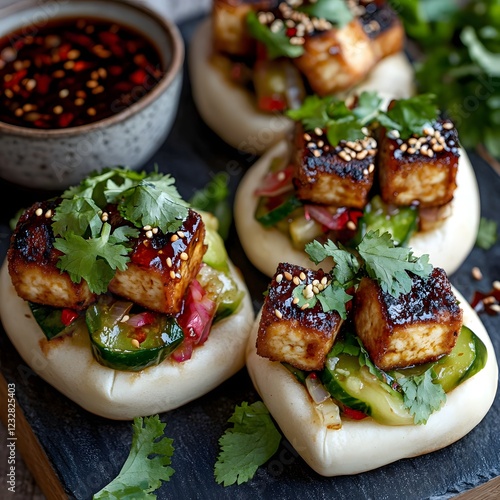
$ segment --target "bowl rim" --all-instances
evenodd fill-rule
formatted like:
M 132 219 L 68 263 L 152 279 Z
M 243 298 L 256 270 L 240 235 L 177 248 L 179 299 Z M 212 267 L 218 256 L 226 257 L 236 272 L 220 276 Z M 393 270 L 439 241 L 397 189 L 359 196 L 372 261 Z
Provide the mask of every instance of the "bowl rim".
M 72 0 L 73 4 L 97 2 L 104 2 L 112 7 L 114 4 L 126 9 L 138 11 L 146 16 L 159 25 L 170 41 L 172 50 L 172 60 L 158 83 L 154 88 L 122 111 L 103 119 L 88 124 L 59 129 L 36 129 L 12 125 L 0 120 L 0 137 L 4 134 L 11 136 L 26 137 L 41 139 L 58 138 L 66 138 L 76 136 L 120 123 L 141 111 L 162 94 L 172 83 L 182 69 L 185 56 L 185 45 L 177 25 L 172 21 L 163 17 L 152 9 L 140 3 L 133 3 L 128 0 Z M 0 9 L 0 18 L 4 18 L 31 8 L 38 9 L 43 8 L 46 4 L 58 3 L 58 0 L 19 0 Z M 56 14 L 48 19 L 53 20 L 65 16 Z M 144 35 L 142 31 L 138 31 Z

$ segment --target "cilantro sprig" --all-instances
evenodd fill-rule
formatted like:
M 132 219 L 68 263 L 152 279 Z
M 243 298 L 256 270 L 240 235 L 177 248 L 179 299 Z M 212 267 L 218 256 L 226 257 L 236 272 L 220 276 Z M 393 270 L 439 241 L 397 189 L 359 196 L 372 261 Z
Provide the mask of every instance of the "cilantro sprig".
M 93 496 L 93 500 L 98 500 L 122 498 L 147 499 L 157 498 L 152 492 L 156 490 L 165 482 L 169 481 L 175 470 L 170 465 L 174 449 L 172 445 L 173 440 L 163 435 L 166 424 L 161 422 L 158 415 L 150 416 L 143 418 L 139 417 L 134 419 L 132 445 L 127 459 L 116 478 Z
M 59 269 L 68 272 L 73 282 L 80 283 L 83 278 L 93 293 L 104 293 L 116 270 L 125 270 L 130 259 L 131 241 L 139 235 L 138 228 L 146 226 L 157 227 L 164 232 L 175 232 L 181 225 L 183 220 L 187 217 L 189 205 L 181 198 L 170 175 L 161 174 L 156 170 L 150 173 L 133 171 L 123 168 L 105 169 L 100 173 L 94 173 L 78 185 L 70 188 L 61 195 L 62 200 L 53 217 L 52 227 L 55 237 L 54 247 L 63 253 L 57 264 Z M 109 203 L 116 204 L 120 215 L 131 224 L 113 229 L 102 215 Z
M 478 247 L 484 250 L 489 250 L 493 246 L 494 246 L 498 238 L 498 225 L 497 221 L 483 217 L 481 216 L 475 244 Z
M 272 420 L 268 410 L 262 402 L 258 401 L 250 405 L 244 401 L 241 406 L 236 406 L 235 411 L 228 421 L 234 424 L 232 428 L 227 429 L 219 440 L 221 451 L 216 462 L 214 471 L 216 482 L 228 486 L 236 483 L 241 484 L 251 479 L 259 467 L 269 460 L 277 451 L 281 439 L 281 435 Z
M 332 258 L 335 264 L 331 272 L 331 281 L 322 291 L 309 298 L 304 297 L 305 286 L 301 285 L 294 288 L 293 294 L 298 300 L 297 306 L 301 307 L 305 305 L 312 307 L 319 301 L 324 312 L 337 311 L 344 320 L 347 316 L 346 305 L 352 297 L 346 292 L 352 287 L 357 285 L 364 276 L 368 276 L 378 282 L 384 292 L 388 293 L 396 298 L 411 291 L 412 279 L 409 273 L 422 277 L 428 276 L 434 267 L 429 263 L 429 256 L 425 254 L 419 257 L 414 256 L 413 251 L 409 248 L 395 246 L 389 232 L 369 231 L 353 251 L 331 241 L 323 244 L 315 240 L 307 245 L 305 249 L 313 263 L 318 264 L 328 258 Z
M 320 97 L 316 95 L 307 96 L 301 107 L 293 110 L 288 110 L 286 114 L 295 121 L 300 121 L 306 130 L 312 130 L 317 127 L 326 130 L 328 141 L 333 145 L 337 145 L 341 140 L 352 141 L 363 139 L 365 135 L 362 129 L 380 124 L 390 130 L 397 130 L 401 138 L 406 139 L 415 134 L 420 135 L 425 127 L 431 124 L 439 117 L 439 108 L 434 104 L 435 96 L 431 94 L 424 94 L 406 99 L 395 100 L 387 111 L 383 111 L 383 99 L 374 91 L 364 91 L 358 97 L 354 107 L 348 107 L 345 102 L 333 96 Z

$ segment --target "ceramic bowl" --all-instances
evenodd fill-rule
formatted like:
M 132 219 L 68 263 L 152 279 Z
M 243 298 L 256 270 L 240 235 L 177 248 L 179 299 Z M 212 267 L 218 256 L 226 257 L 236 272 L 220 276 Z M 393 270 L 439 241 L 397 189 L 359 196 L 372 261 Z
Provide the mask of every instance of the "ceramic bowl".
M 94 123 L 60 129 L 32 129 L 0 122 L 0 177 L 12 183 L 30 188 L 51 190 L 62 189 L 77 184 L 92 171 L 108 166 L 120 165 L 133 169 L 145 168 L 147 162 L 163 143 L 168 135 L 176 115 L 182 82 L 182 69 L 185 51 L 182 38 L 176 26 L 147 8 L 121 0 L 44 0 L 22 0 L 0 10 L 0 38 L 24 28 L 43 24 L 54 19 L 78 16 L 109 20 L 128 26 L 145 35 L 155 44 L 166 70 L 157 85 L 118 113 Z

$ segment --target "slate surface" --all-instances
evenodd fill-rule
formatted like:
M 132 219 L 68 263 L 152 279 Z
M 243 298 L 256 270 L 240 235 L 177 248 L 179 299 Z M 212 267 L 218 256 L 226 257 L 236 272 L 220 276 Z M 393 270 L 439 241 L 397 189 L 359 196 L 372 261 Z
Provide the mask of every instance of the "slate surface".
M 176 474 L 157 491 L 158 498 L 223 499 L 286 499 L 290 498 L 315 499 L 325 498 L 398 500 L 402 498 L 423 499 L 446 499 L 479 485 L 500 474 L 500 393 L 496 397 L 493 407 L 481 423 L 463 439 L 443 450 L 413 459 L 402 460 L 374 471 L 354 476 L 323 478 L 312 471 L 298 456 L 289 443 L 283 440 L 278 451 L 269 463 L 259 469 L 254 479 L 246 484 L 224 488 L 214 482 L 213 467 L 219 451 L 218 440 L 226 428 L 235 405 L 245 401 L 252 402 L 258 399 L 245 369 L 209 394 L 177 410 L 161 415 L 161 419 L 167 423 L 166 434 L 174 440 L 175 452 L 171 462 Z M 114 422 L 89 414 L 53 389 L 29 369 L 18 355 L 3 331 L 0 329 L 0 368 L 8 382 L 15 382 L 18 401 L 41 444 L 45 450 L 70 498 L 87 499 L 116 476 L 128 454 L 132 435 L 130 422 Z M 176 123 L 167 141 L 145 168 L 158 164 L 161 170 L 173 173 L 181 194 L 188 199 L 195 189 L 204 186 L 214 173 L 224 171 L 228 173 L 232 192 L 253 159 L 227 146 L 207 128 L 198 115 L 191 99 L 187 69 L 183 93 Z M 467 300 L 471 300 L 475 290 L 489 291 L 493 280 L 500 279 L 500 241 L 489 252 L 475 248 L 462 266 L 450 279 Z M 0 182 L 0 257 L 5 255 L 9 236 L 8 221 L 15 211 L 48 194 L 25 190 Z M 481 192 L 482 216 L 500 221 L 500 179 L 487 164 L 471 151 L 470 156 L 476 172 Z M 268 280 L 248 262 L 238 242 L 233 227 L 228 242 L 230 257 L 246 276 L 256 310 L 260 307 Z M 500 351 L 500 316 L 482 316 L 498 355 Z M 480 266 L 484 276 L 482 281 L 476 283 L 471 276 L 472 266 Z M 197 21 L 193 20 L 181 26 L 187 42 Z M 16 202 L 6 202 L 7 192 Z

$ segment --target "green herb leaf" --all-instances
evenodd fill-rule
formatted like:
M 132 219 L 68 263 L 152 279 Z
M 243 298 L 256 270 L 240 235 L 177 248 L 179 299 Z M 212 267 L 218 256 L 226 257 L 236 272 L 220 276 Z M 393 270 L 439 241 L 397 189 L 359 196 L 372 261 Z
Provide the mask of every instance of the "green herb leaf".
M 100 233 L 103 223 L 99 215 L 100 209 L 95 203 L 92 198 L 86 198 L 81 197 L 70 200 L 65 198 L 57 208 L 57 210 L 53 217 L 52 229 L 55 235 L 63 235 L 69 232 L 81 236 L 93 236 Z
M 259 467 L 269 460 L 277 450 L 282 436 L 276 428 L 266 407 L 262 402 L 256 402 L 250 405 L 244 401 L 241 406 L 236 406 L 235 411 L 228 421 L 234 424 L 233 428 L 228 429 L 219 440 L 221 451 L 216 462 L 214 472 L 217 483 L 227 486 L 237 483 L 241 484 L 251 479 Z
M 259 22 L 257 15 L 254 11 L 248 13 L 246 20 L 249 32 L 253 38 L 263 43 L 266 47 L 269 58 L 274 59 L 282 56 L 292 58 L 300 57 L 304 52 L 303 46 L 299 45 L 291 45 L 289 36 L 286 36 L 284 27 L 280 30 L 276 32 L 271 31 L 269 27 L 264 25 Z
M 431 367 L 422 374 L 418 376 L 406 377 L 400 378 L 398 382 L 403 390 L 404 404 L 414 416 L 414 420 L 415 424 L 425 424 L 432 413 L 440 408 L 446 400 L 446 394 L 440 384 L 434 384 L 435 373 Z
M 462 31 L 460 35 L 460 39 L 468 49 L 471 59 L 487 74 L 494 77 L 500 77 L 500 54 L 489 51 L 479 39 L 474 28 L 470 26 L 466 26 Z
M 432 266 L 429 262 L 429 256 L 426 254 L 418 258 L 414 257 L 411 249 L 403 247 L 395 247 L 390 235 L 390 233 L 386 232 L 380 235 L 378 231 L 370 231 L 365 236 L 358 246 L 358 252 L 364 262 L 365 270 L 370 277 L 377 280 L 383 290 L 396 298 L 401 294 L 405 294 L 411 292 L 412 281 L 407 272 L 411 272 L 422 277 L 428 276 L 432 270 Z
M 485 250 L 489 250 L 496 242 L 498 237 L 498 224 L 495 220 L 491 220 L 481 216 L 476 242 L 476 246 L 480 248 Z
M 420 135 L 425 127 L 432 124 L 439 117 L 439 109 L 435 103 L 435 94 L 422 94 L 417 96 L 406 99 L 402 99 L 396 100 L 393 106 L 385 113 L 380 113 L 378 117 L 380 123 L 387 128 L 398 130 L 402 139 L 407 139 L 414 134 Z
M 315 295 L 321 304 L 324 312 L 337 311 L 344 321 L 347 317 L 346 305 L 352 298 L 352 296 L 346 293 L 343 287 L 333 284 L 331 284 L 325 288 L 319 293 Z
M 334 96 L 321 97 L 316 94 L 313 94 L 306 97 L 300 107 L 296 109 L 291 109 L 286 111 L 287 116 L 288 116 L 295 121 L 300 121 L 306 130 L 312 130 L 317 127 L 322 129 L 326 127 L 330 119 L 328 112 L 331 105 L 337 101 Z
M 174 472 L 170 465 L 174 449 L 172 445 L 173 440 L 164 436 L 165 424 L 161 422 L 158 415 L 142 418 L 135 418 L 133 424 L 133 435 L 131 449 L 128 457 L 117 477 L 110 483 L 93 496 L 93 500 L 116 499 L 120 498 L 151 499 L 157 498 L 152 493 L 162 485 L 162 481 L 169 481 Z
M 301 6 L 298 10 L 307 13 L 309 16 L 327 20 L 340 27 L 344 26 L 350 22 L 354 17 L 351 11 L 344 0 L 318 0 L 305 6 Z
M 354 115 L 361 123 L 366 124 L 376 119 L 380 111 L 383 100 L 376 91 L 363 91 L 359 96 L 357 105 L 353 109 L 352 111 Z

